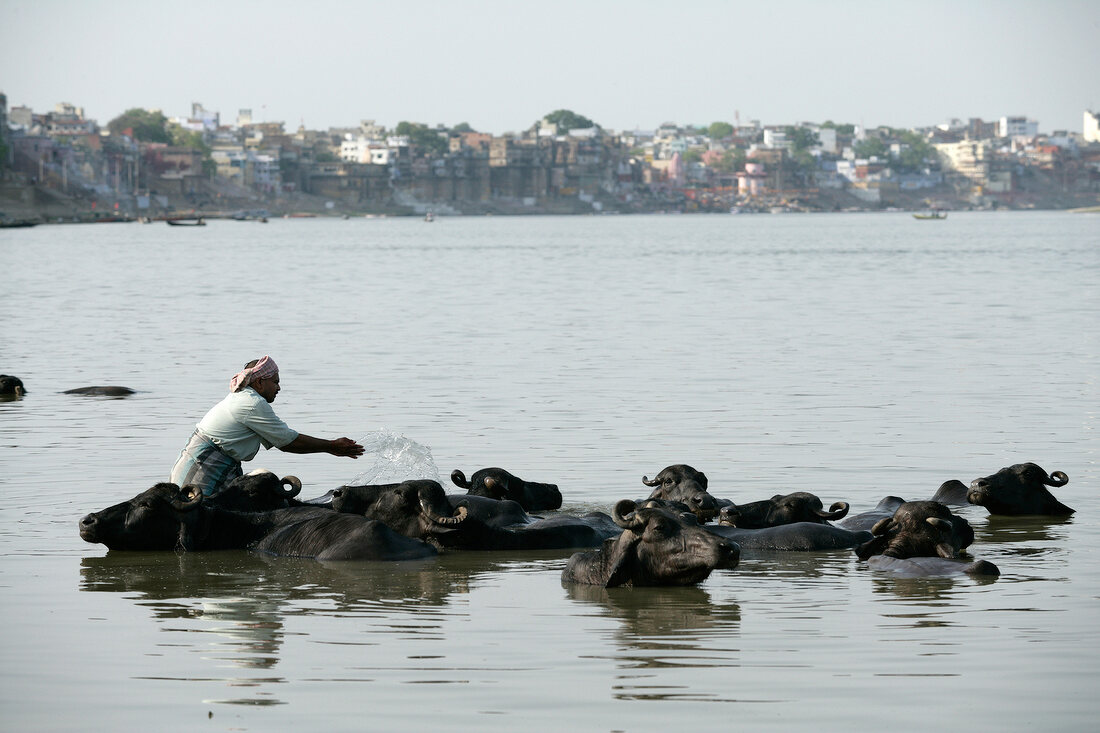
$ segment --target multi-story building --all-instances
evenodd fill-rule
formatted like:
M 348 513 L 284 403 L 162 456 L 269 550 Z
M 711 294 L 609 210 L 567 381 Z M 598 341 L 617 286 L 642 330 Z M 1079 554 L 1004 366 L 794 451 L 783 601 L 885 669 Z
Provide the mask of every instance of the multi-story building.
M 771 149 L 790 149 L 791 143 L 787 137 L 786 131 L 782 129 L 778 129 L 769 127 L 763 131 L 763 147 Z
M 1100 113 L 1087 110 L 1083 114 L 1083 137 L 1086 142 L 1100 142 Z
M 997 128 L 997 136 L 1003 138 L 1028 137 L 1035 137 L 1038 133 L 1038 122 L 1021 116 L 1006 116 L 1000 118 Z
M 988 141 L 979 141 L 968 140 L 956 143 L 934 144 L 944 169 L 954 172 L 968 179 L 976 184 L 983 184 L 987 181 L 990 169 L 992 154 L 992 144 Z
M 397 154 L 397 150 L 389 147 L 381 141 L 364 137 L 359 137 L 342 141 L 339 156 L 342 161 L 353 163 L 376 165 L 389 165 Z

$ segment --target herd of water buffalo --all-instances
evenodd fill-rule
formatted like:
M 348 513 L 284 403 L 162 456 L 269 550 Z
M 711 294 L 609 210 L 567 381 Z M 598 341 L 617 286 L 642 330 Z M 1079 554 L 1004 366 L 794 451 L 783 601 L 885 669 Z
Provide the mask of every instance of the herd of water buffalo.
M 1059 502 L 1048 489 L 1069 483 L 1062 471 L 1049 473 L 1032 462 L 1009 466 L 966 485 L 954 479 L 943 483 L 929 500 L 912 501 L 888 495 L 871 510 L 849 517 L 849 503 L 836 501 L 827 510 L 816 495 L 802 491 L 742 505 L 710 494 L 706 475 L 685 464 L 669 465 L 652 479 L 641 479 L 652 492 L 644 499 L 618 501 L 609 514 L 596 511 L 581 515 L 561 512 L 562 496 L 557 485 L 525 481 L 498 467 L 479 470 L 468 479 L 459 469 L 450 477 L 466 494 L 447 494 L 438 481 L 420 479 L 388 484 L 341 486 L 313 500 L 299 501 L 302 483 L 261 469 L 239 478 L 210 498 L 193 487 L 161 482 L 127 501 L 83 517 L 78 525 L 82 539 L 121 551 L 188 551 L 244 549 L 275 555 L 333 560 L 404 560 L 432 556 L 441 551 L 575 550 L 562 573 L 563 582 L 617 586 L 689 585 L 704 581 L 713 570 L 737 567 L 742 551 L 804 551 L 850 549 L 871 567 L 911 575 L 999 575 L 996 565 L 964 554 L 976 537 L 970 523 L 949 508 L 969 504 L 985 507 L 991 515 L 1069 516 L 1074 510 Z M 26 391 L 20 379 L 0 374 L 0 396 L 19 399 Z M 66 391 L 71 394 L 126 396 L 134 391 L 124 387 L 88 387 Z
M 309 501 L 298 500 L 303 485 L 297 478 L 259 469 L 235 480 L 217 495 L 205 497 L 194 487 L 161 482 L 129 500 L 83 517 L 78 526 L 82 539 L 119 551 L 189 551 L 243 549 L 275 555 L 333 560 L 408 560 L 454 551 L 574 549 L 562 574 L 562 582 L 618 586 L 688 585 L 701 582 L 716 570 L 736 568 L 743 551 L 802 551 L 850 549 L 871 567 L 911 575 L 999 575 L 996 565 L 964 554 L 976 537 L 969 523 L 948 507 L 970 504 L 985 507 L 992 515 L 1070 515 L 1073 511 L 1055 498 L 1047 488 L 1064 486 L 1069 478 L 1059 470 L 1049 474 L 1035 463 L 1022 463 L 975 480 L 968 486 L 957 480 L 946 481 L 929 500 L 909 501 L 889 495 L 868 511 L 849 517 L 849 504 L 837 501 L 826 510 L 819 497 L 803 491 L 741 505 L 710 494 L 705 474 L 685 464 L 670 465 L 643 483 L 652 490 L 647 498 L 618 500 L 609 514 L 597 511 L 579 515 L 559 511 L 563 499 L 557 485 L 525 481 L 500 468 L 481 469 L 468 478 L 456 469 L 451 480 L 468 493 L 448 495 L 438 481 L 419 479 L 387 484 L 341 486 Z

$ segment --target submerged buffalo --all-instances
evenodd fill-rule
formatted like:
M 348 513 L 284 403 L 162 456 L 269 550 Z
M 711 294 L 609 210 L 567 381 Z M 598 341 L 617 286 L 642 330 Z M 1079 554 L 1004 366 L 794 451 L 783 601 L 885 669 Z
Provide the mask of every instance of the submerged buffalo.
M 929 557 L 955 558 L 974 541 L 974 531 L 967 520 L 954 514 L 942 503 L 930 501 L 910 501 L 899 506 L 892 516 L 875 524 L 871 531 L 874 538 L 856 548 L 857 557 L 864 560 L 874 555 L 883 555 L 896 558 Z
M 648 498 L 679 503 L 703 522 L 716 516 L 720 507 L 720 502 L 708 492 L 708 481 L 706 475 L 686 464 L 674 464 L 663 469 L 651 480 L 646 476 L 641 477 L 643 484 L 653 489 Z
M 1058 501 L 1046 487 L 1063 487 L 1069 482 L 1068 476 L 1064 472 L 1056 471 L 1049 474 L 1035 463 L 1028 462 L 1003 468 L 994 474 L 976 479 L 971 483 L 967 497 L 970 504 L 984 506 L 992 515 L 1047 515 L 1066 516 L 1073 514 L 1075 510 Z
M 828 511 L 824 510 L 822 501 L 816 495 L 806 492 L 796 492 L 785 495 L 775 495 L 770 499 L 740 505 L 730 504 L 720 509 L 720 524 L 747 529 L 758 529 L 802 522 L 823 524 L 844 518 L 850 509 L 848 502 L 836 502 L 831 505 Z
M 501 500 L 467 494 L 448 494 L 446 498 L 450 506 L 450 510 L 440 507 L 440 513 L 450 517 L 459 506 L 464 507 L 470 516 L 492 527 L 505 528 L 525 526 L 538 520 L 529 514 L 517 502 L 506 499 Z M 358 490 L 367 486 L 397 486 L 401 483 L 354 486 L 345 485 L 329 491 L 320 497 L 304 501 L 305 505 L 332 507 L 334 494 L 339 491 Z
M 443 548 L 469 550 L 518 550 L 561 549 L 597 546 L 605 539 L 622 531 L 605 516 L 599 513 L 578 517 L 563 515 L 511 528 L 494 526 L 471 513 L 463 503 L 454 508 L 438 482 L 430 480 L 411 480 L 396 484 L 339 487 L 332 492 L 332 506 L 336 511 L 358 514 L 380 521 L 403 535 L 420 539 Z M 490 501 L 481 497 L 468 497 Z
M 432 480 L 410 480 L 401 483 L 353 486 L 342 486 L 332 491 L 332 508 L 338 512 L 360 515 L 380 521 L 404 536 L 423 539 L 435 538 L 439 535 L 451 532 L 467 518 L 468 510 L 461 506 L 453 511 L 439 483 Z
M 134 394 L 135 390 L 122 386 L 89 386 L 65 390 L 62 394 L 73 394 L 89 396 L 99 396 L 122 397 L 128 396 Z
M 492 467 L 478 470 L 467 480 L 463 472 L 456 468 L 451 474 L 451 479 L 454 484 L 467 490 L 469 494 L 496 499 L 506 499 L 516 501 L 527 511 L 556 510 L 562 506 L 563 500 L 558 485 L 525 481 L 500 468 Z
M 302 482 L 296 476 L 286 476 L 280 479 L 277 475 L 266 469 L 257 469 L 231 481 L 215 495 L 207 498 L 207 505 L 238 511 L 267 511 L 303 505 L 296 498 L 302 490 Z
M 436 554 L 436 550 L 428 544 L 398 534 L 381 523 L 360 516 L 337 513 L 322 507 L 298 507 L 262 512 L 239 512 L 204 505 L 202 492 L 194 486 L 181 487 L 171 483 L 159 483 L 130 500 L 84 516 L 79 523 L 80 536 L 87 542 L 104 544 L 111 550 L 163 551 L 167 550 L 188 551 L 235 549 L 248 549 L 280 556 L 309 557 L 324 560 L 401 560 L 427 557 Z
M 26 392 L 24 385 L 21 379 L 17 377 L 8 375 L 0 375 L 0 397 L 6 397 L 13 398 L 23 396 Z
M 962 574 L 995 578 L 1000 575 L 999 568 L 993 563 L 983 560 L 948 559 L 937 557 L 917 557 L 901 559 L 882 555 L 877 555 L 867 559 L 868 567 L 874 570 L 888 572 L 894 575 L 905 577 L 922 577 L 945 576 Z
M 856 555 L 873 569 L 912 577 L 961 574 L 984 576 L 998 576 L 1000 570 L 989 561 L 964 559 L 961 552 L 974 541 L 974 532 L 967 520 L 954 514 L 944 504 L 934 501 L 915 501 L 902 503 L 891 517 L 881 520 L 871 529 L 874 538 L 856 549 Z
M 600 585 L 607 587 L 632 586 L 689 585 L 703 582 L 715 568 L 735 568 L 741 555 L 738 546 L 711 533 L 680 515 L 661 506 L 622 500 L 613 509 L 613 521 L 624 530 L 617 537 L 605 540 L 600 549 L 572 555 L 562 573 L 562 582 Z
M 828 524 L 813 522 L 796 522 L 796 523 L 758 529 L 749 529 L 720 524 L 716 525 L 703 525 L 704 530 L 738 544 L 742 550 L 767 551 L 821 551 L 853 548 L 872 538 L 871 532 L 860 530 L 850 530 Z
M 838 521 L 836 526 L 849 530 L 864 530 L 869 532 L 877 523 L 884 519 L 892 517 L 897 508 L 905 503 L 905 499 L 895 496 L 888 496 L 881 499 L 874 509 L 850 516 Z
M 519 503 L 512 500 L 504 499 L 499 500 L 485 497 L 467 494 L 448 494 L 447 499 L 453 510 L 461 506 L 466 508 L 470 516 L 492 527 L 503 528 L 516 528 L 535 523 L 539 519 L 528 514 Z
M 895 496 L 887 496 L 882 499 L 874 509 L 852 516 L 848 516 L 837 522 L 837 526 L 851 530 L 870 530 L 882 520 L 890 518 L 901 505 L 906 503 L 905 499 Z M 966 506 L 968 486 L 957 480 L 950 480 L 941 484 L 930 500 L 949 506 Z
M 948 480 L 939 487 L 931 499 L 931 500 L 950 506 L 958 505 L 963 506 L 967 505 L 968 486 L 962 482 L 957 480 Z

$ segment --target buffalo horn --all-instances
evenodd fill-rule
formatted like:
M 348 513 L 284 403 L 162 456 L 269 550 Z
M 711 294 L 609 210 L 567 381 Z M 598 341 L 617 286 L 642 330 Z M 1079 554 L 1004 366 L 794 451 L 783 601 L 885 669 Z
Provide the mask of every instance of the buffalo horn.
M 647 486 L 654 487 L 660 485 L 660 481 L 656 479 L 652 480 L 653 481 L 649 480 L 647 476 L 643 475 L 642 479 L 642 483 Z
M 302 491 L 302 483 L 300 479 L 292 475 L 288 475 L 281 479 L 280 488 L 285 485 L 289 485 L 291 487 L 285 491 L 281 492 L 282 497 L 288 499 L 296 496 Z
M 459 506 L 456 510 L 454 516 L 447 517 L 437 514 L 430 506 L 427 497 L 420 496 L 420 505 L 422 513 L 430 519 L 435 524 L 443 526 L 452 526 L 457 525 L 464 521 L 468 514 L 468 509 L 464 506 Z
M 638 507 L 634 501 L 629 499 L 622 499 L 613 506 L 612 518 L 617 525 L 626 529 L 632 529 L 642 523 L 641 520 L 637 515 L 636 511 Z
M 892 517 L 880 520 L 874 524 L 871 530 L 872 535 L 877 537 L 886 534 L 894 525 L 894 521 Z
M 458 469 L 452 470 L 451 477 L 453 483 L 459 487 L 469 489 L 470 485 L 467 480 L 463 472 Z
M 945 532 L 950 532 L 953 526 L 951 522 L 945 519 L 938 517 L 927 517 L 926 522 L 939 530 Z
M 188 484 L 179 489 L 179 496 L 171 498 L 171 506 L 177 511 L 189 511 L 196 508 L 201 504 L 203 497 L 203 493 L 199 487 L 191 484 Z
M 836 502 L 830 506 L 829 511 L 817 510 L 815 508 L 814 512 L 818 517 L 827 520 L 837 520 L 842 518 L 847 515 L 850 505 L 846 502 Z
M 1048 485 L 1056 487 L 1064 486 L 1069 481 L 1067 474 L 1061 471 L 1053 471 L 1045 482 Z

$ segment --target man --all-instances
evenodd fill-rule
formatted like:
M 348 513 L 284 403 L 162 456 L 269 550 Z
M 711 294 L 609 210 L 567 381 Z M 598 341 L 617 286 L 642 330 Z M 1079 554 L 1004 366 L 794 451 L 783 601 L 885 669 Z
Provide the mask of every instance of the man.
M 170 481 L 178 485 L 192 484 L 201 487 L 205 496 L 216 494 L 231 480 L 242 475 L 241 462 L 253 459 L 261 446 L 268 448 L 275 447 L 290 453 L 324 453 L 356 459 L 365 452 L 362 446 L 347 437 L 330 440 L 312 437 L 293 430 L 275 414 L 270 405 L 281 390 L 278 367 L 268 355 L 261 359 L 251 361 L 231 381 L 231 391 L 228 396 L 212 408 L 197 425 L 194 433 L 172 469 Z

